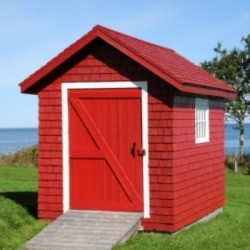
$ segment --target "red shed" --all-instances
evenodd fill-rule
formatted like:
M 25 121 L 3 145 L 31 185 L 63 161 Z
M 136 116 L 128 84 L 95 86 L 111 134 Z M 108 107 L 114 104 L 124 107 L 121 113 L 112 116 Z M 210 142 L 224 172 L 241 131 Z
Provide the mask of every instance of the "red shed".
M 38 94 L 39 100 L 39 171 L 38 214 L 41 219 L 53 219 L 70 209 L 104 210 L 111 211 L 140 211 L 144 213 L 142 224 L 144 230 L 174 232 L 222 208 L 224 204 L 224 98 L 234 98 L 235 90 L 210 75 L 172 50 L 96 25 L 92 30 L 58 55 L 44 66 L 20 83 L 21 93 Z

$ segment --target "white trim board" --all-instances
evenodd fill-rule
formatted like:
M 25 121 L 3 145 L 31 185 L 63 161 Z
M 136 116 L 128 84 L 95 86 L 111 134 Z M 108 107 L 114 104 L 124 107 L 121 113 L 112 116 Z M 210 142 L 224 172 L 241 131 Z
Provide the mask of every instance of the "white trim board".
M 147 82 L 143 81 L 137 82 L 123 81 L 121 82 L 85 82 L 63 83 L 61 88 L 62 92 L 62 125 L 63 135 L 62 139 L 63 143 L 63 211 L 64 213 L 69 210 L 69 147 L 68 126 L 69 122 L 68 117 L 68 90 L 73 89 L 97 89 L 128 88 L 141 88 L 142 122 L 142 147 L 146 150 L 146 154 L 143 158 L 143 190 L 144 212 L 144 218 L 150 218 L 150 211 L 149 188 L 149 171 L 148 167 L 149 161 L 148 155 L 149 150 L 148 143 L 148 97 Z

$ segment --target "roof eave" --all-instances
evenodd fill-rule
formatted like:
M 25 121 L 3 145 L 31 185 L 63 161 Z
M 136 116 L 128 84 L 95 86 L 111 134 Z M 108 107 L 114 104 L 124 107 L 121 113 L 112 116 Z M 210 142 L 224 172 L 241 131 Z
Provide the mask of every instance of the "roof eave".
M 46 64 L 36 71 L 23 81 L 19 84 L 22 93 L 24 93 L 37 94 L 35 90 L 31 88 L 34 86 L 32 85 L 34 85 L 49 73 L 58 67 L 81 49 L 83 48 L 98 36 L 92 30 L 84 36 L 79 39 L 74 43 L 60 53 Z
M 179 90 L 183 92 L 183 87 L 180 81 L 176 80 L 171 76 L 167 74 L 137 54 L 124 44 L 114 39 L 101 30 L 100 31 L 99 26 L 97 26 L 91 30 L 91 31 L 71 45 L 42 67 L 36 71 L 22 82 L 19 84 L 22 93 L 37 94 L 34 85 L 53 70 L 58 67 L 64 62 L 95 39 L 99 37 L 112 46 L 126 55 L 152 72 L 172 85 Z
M 228 90 L 216 88 L 207 88 L 194 85 L 186 85 L 184 88 L 183 92 L 191 94 L 195 94 L 203 96 L 216 97 L 228 99 L 234 99 L 236 96 L 236 91 L 232 88 L 230 91 L 228 88 Z

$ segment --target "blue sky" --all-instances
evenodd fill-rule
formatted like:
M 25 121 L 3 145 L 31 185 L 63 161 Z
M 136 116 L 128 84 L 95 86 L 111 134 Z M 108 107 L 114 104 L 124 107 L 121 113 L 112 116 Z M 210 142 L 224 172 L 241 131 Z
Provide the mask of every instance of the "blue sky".
M 0 128 L 17 127 L 37 127 L 37 96 L 32 95 L 20 94 L 18 84 L 28 76 L 47 62 L 61 51 L 98 24 L 114 29 L 151 42 L 171 48 L 187 58 L 197 64 L 202 61 L 211 59 L 214 55 L 213 49 L 219 41 L 227 48 L 240 47 L 241 37 L 250 34 L 250 0 L 212 0 L 208 1 L 194 0 L 161 0 L 155 1 L 141 0 L 111 1 L 83 0 L 45 0 L 41 1 L 19 0 L 0 0 L 0 8 L 1 12 L 0 19 Z

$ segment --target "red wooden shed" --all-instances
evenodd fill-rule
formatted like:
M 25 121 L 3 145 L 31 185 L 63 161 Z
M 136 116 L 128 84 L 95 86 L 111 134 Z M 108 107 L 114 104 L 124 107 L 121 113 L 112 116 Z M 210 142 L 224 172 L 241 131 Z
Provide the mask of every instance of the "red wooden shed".
M 54 219 L 70 209 L 80 209 L 118 211 L 140 211 L 144 213 L 142 224 L 144 230 L 174 232 L 222 208 L 224 204 L 224 98 L 234 98 L 235 93 L 233 89 L 170 49 L 149 43 L 98 25 L 88 33 L 66 49 L 20 84 L 21 92 L 39 95 L 39 173 L 38 214 L 40 219 Z

